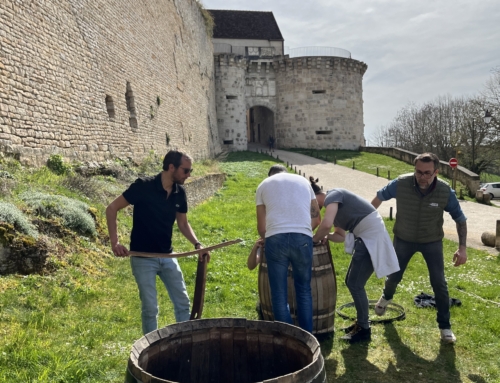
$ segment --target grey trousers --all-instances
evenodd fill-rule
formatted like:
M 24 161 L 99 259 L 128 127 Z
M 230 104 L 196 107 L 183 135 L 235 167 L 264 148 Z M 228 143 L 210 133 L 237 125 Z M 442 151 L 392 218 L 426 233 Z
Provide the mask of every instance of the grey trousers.
M 374 270 L 370 255 L 364 243 L 361 238 L 356 238 L 353 256 L 346 275 L 345 282 L 350 292 L 353 299 L 357 314 L 357 321 L 358 325 L 364 328 L 369 328 L 369 304 L 365 288 L 366 283 L 372 274 Z

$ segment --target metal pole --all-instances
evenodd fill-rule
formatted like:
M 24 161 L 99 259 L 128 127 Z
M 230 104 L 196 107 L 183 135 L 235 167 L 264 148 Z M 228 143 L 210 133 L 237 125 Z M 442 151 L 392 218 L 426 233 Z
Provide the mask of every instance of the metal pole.
M 495 244 L 495 248 L 500 251 L 500 220 L 497 220 L 496 223 L 496 235 Z

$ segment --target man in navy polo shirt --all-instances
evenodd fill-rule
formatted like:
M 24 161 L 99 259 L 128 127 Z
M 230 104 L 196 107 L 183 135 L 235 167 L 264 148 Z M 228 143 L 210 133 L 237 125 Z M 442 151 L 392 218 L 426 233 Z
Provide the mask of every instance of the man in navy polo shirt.
M 154 253 L 172 253 L 172 230 L 175 220 L 183 235 L 198 249 L 202 247 L 190 225 L 186 215 L 188 208 L 185 190 L 182 186 L 192 171 L 192 158 L 185 153 L 172 150 L 167 153 L 163 161 L 163 171 L 154 177 L 139 178 L 121 195 L 114 200 L 106 209 L 106 215 L 110 239 L 113 252 L 117 257 L 124 257 L 129 255 L 127 248 L 120 244 L 117 232 L 117 212 L 130 205 L 134 206 L 130 247 L 131 251 Z M 173 303 L 176 322 L 187 321 L 190 317 L 190 303 L 182 273 L 176 258 L 148 258 L 135 256 L 130 258 L 132 271 L 138 286 L 142 306 L 141 311 L 143 333 L 146 334 L 157 329 L 158 306 L 156 284 L 157 274 L 164 284 Z M 206 256 L 208 263 L 210 255 Z

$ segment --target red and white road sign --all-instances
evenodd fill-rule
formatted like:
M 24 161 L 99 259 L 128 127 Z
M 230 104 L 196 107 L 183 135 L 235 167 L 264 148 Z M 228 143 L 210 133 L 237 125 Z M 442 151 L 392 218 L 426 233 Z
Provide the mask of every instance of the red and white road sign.
M 449 160 L 449 164 L 451 168 L 456 168 L 458 165 L 458 160 L 456 158 L 452 158 Z

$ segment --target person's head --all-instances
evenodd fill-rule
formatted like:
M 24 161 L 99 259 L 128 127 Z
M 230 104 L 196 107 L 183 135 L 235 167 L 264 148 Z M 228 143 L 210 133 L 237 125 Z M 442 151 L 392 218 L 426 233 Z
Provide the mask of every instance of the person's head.
M 415 172 L 415 176 L 418 184 L 421 189 L 428 189 L 433 182 L 439 171 L 438 167 L 440 162 L 438 157 L 435 154 L 427 152 L 419 155 L 414 159 Z
M 170 150 L 165 156 L 163 162 L 163 170 L 169 173 L 175 183 L 184 184 L 185 180 L 190 177 L 192 170 L 192 159 L 187 153 L 174 150 Z
M 321 187 L 317 184 L 320 178 L 314 179 L 314 177 L 310 176 L 309 179 L 312 188 L 317 200 L 320 209 L 324 206 L 324 202 L 326 195 L 326 193 L 322 191 Z
M 286 174 L 287 170 L 285 166 L 277 164 L 275 165 L 274 165 L 270 168 L 268 173 L 268 177 L 273 176 L 273 175 L 285 172 Z

